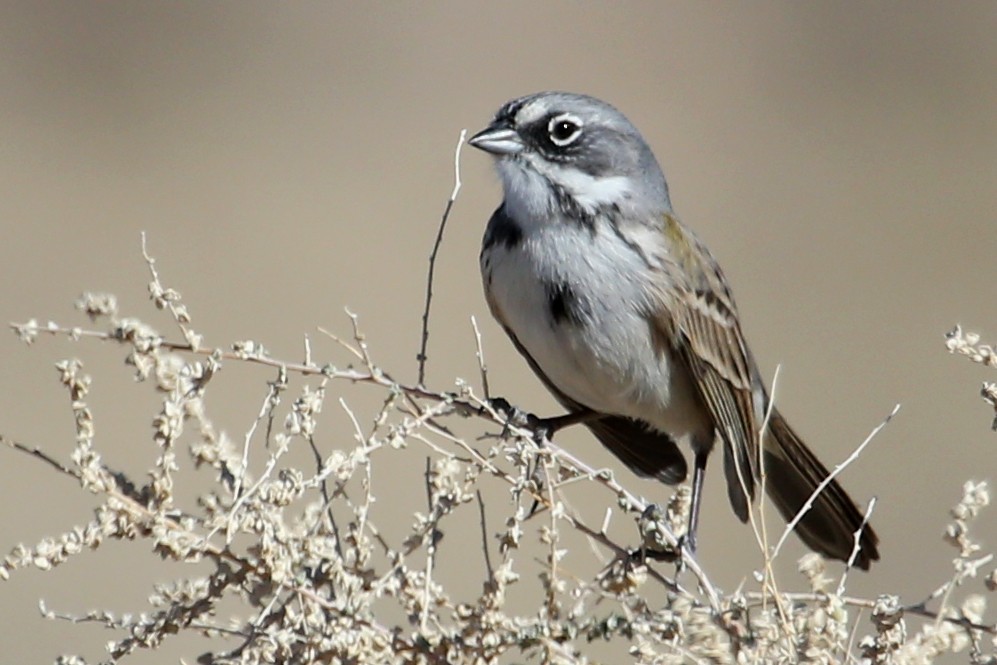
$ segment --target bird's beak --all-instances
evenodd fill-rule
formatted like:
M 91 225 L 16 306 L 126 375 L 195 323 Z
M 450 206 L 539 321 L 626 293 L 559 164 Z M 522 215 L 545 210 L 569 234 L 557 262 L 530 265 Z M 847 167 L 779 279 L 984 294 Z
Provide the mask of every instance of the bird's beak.
M 521 152 L 524 148 L 524 144 L 516 131 L 504 123 L 493 123 L 483 130 L 474 135 L 468 142 L 470 145 L 497 156 L 509 155 Z

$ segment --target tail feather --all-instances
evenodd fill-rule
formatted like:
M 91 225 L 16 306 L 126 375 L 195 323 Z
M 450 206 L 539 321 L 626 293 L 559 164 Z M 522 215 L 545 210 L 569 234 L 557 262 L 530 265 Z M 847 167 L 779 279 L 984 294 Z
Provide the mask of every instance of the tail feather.
M 830 473 L 800 439 L 778 412 L 772 412 L 763 448 L 766 491 L 783 517 L 788 521 L 794 518 Z M 867 571 L 872 562 L 879 559 L 878 537 L 868 524 L 863 526 L 863 514 L 836 480 L 832 480 L 814 500 L 811 508 L 801 519 L 794 530 L 811 549 L 832 558 L 847 562 L 854 548 L 854 534 L 861 530 L 860 549 L 854 564 Z

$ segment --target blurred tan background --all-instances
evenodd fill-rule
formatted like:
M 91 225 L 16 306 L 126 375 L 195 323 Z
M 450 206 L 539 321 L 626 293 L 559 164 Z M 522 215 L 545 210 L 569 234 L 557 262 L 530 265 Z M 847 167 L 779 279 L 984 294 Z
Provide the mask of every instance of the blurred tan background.
M 665 168 L 677 212 L 709 243 L 733 282 L 749 340 L 767 377 L 781 364 L 778 394 L 783 411 L 829 465 L 844 458 L 899 401 L 904 409 L 842 479 L 860 503 L 875 495 L 883 560 L 869 575 L 854 575 L 848 589 L 857 596 L 890 591 L 917 602 L 941 582 L 954 552 L 939 537 L 966 478 L 994 480 L 997 438 L 977 389 L 991 373 L 945 353 L 943 334 L 958 322 L 997 342 L 997 3 L 635 3 L 609 6 L 570 3 L 98 3 L 21 1 L 0 4 L 0 319 L 5 322 L 36 318 L 83 325 L 71 304 L 83 289 L 114 292 L 124 312 L 149 320 L 173 337 L 174 330 L 147 302 L 138 233 L 144 229 L 166 283 L 180 290 L 207 345 L 226 346 L 235 339 L 259 339 L 278 357 L 300 359 L 302 336 L 322 326 L 348 335 L 344 305 L 358 313 L 377 361 L 400 378 L 413 381 L 427 258 L 453 177 L 453 151 L 460 129 L 478 130 L 509 97 L 552 87 L 589 93 L 617 104 L 642 131 Z M 149 429 L 157 398 L 134 388 L 119 348 L 44 338 L 27 348 L 9 334 L 0 338 L 0 433 L 66 456 L 73 441 L 72 415 L 51 363 L 73 354 L 84 358 L 95 380 L 91 398 L 100 446 L 112 464 L 139 473 L 151 457 Z M 556 413 L 555 405 L 488 316 L 478 283 L 477 252 L 483 227 L 500 196 L 488 159 L 468 149 L 462 155 L 464 187 L 450 219 L 438 268 L 428 382 L 441 390 L 477 375 L 469 316 L 482 322 L 493 391 L 540 414 Z M 44 662 L 71 650 L 97 659 L 108 634 L 93 626 L 46 622 L 37 613 L 39 596 L 59 611 L 82 612 L 99 604 L 120 611 L 138 610 L 162 571 L 140 544 L 111 543 L 100 555 L 83 555 L 55 573 L 21 572 L 0 587 L 0 651 L 5 662 Z M 89 517 L 91 506 L 72 483 L 23 455 L 0 449 L 0 550 L 54 534 Z M 731 514 L 715 460 L 700 539 L 702 561 L 728 590 L 758 561 L 752 536 Z M 228 364 L 210 404 L 220 425 L 239 441 L 258 410 L 270 373 Z M 667 490 L 628 475 L 582 430 L 561 440 L 595 465 L 611 466 L 628 486 L 651 499 L 664 500 Z M 997 514 L 990 510 L 978 536 L 997 549 Z M 784 563 L 786 586 L 804 586 L 791 570 L 802 549 L 795 542 Z M 345 365 L 343 353 L 316 339 L 315 356 Z M 170 646 L 190 659 L 199 646 L 183 642 Z M 587 514 L 600 516 L 608 496 L 598 496 Z M 134 662 L 165 662 L 146 653 Z

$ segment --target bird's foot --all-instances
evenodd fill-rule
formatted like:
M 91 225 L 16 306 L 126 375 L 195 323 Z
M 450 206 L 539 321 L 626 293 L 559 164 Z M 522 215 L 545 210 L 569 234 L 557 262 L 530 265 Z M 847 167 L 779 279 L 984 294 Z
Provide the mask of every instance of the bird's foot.
M 490 407 L 504 417 L 505 422 L 502 434 L 503 437 L 508 435 L 508 429 L 513 426 L 531 430 L 538 445 L 542 444 L 542 440 L 547 437 L 547 428 L 543 425 L 546 421 L 510 403 L 505 397 L 492 397 L 487 400 Z
M 676 550 L 668 548 L 662 549 L 653 549 L 644 547 L 634 549 L 629 552 L 629 558 L 632 562 L 641 563 L 648 561 L 656 561 L 670 563 L 674 563 L 680 560 L 681 554 Z
M 679 537 L 679 548 L 684 555 L 694 556 L 697 549 L 697 544 L 696 535 L 693 533 L 686 533 Z
M 544 442 L 552 439 L 557 432 L 565 427 L 597 417 L 594 413 L 587 410 L 578 411 L 559 416 L 542 418 L 521 409 L 502 397 L 493 397 L 488 400 L 489 406 L 494 410 L 505 417 L 505 428 L 503 435 L 508 434 L 508 427 L 515 426 L 530 430 L 537 445 L 542 446 Z
M 638 526 L 642 540 L 642 546 L 639 550 L 644 558 L 658 561 L 675 562 L 681 567 L 683 557 L 694 555 L 696 545 L 695 536 L 687 533 L 676 539 L 669 530 L 663 509 L 655 504 L 649 504 L 642 513 L 638 521 Z

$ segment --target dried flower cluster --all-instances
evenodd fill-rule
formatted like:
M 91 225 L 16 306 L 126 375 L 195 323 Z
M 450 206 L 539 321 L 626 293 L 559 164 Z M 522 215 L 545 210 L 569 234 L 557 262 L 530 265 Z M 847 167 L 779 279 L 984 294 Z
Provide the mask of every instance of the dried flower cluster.
M 946 345 L 950 353 L 966 356 L 974 362 L 979 363 L 991 368 L 997 368 L 997 351 L 992 345 L 980 344 L 980 336 L 975 333 L 970 333 L 963 331 L 962 327 L 958 325 L 946 335 Z M 984 381 L 981 388 L 981 398 L 997 411 L 997 381 Z M 992 423 L 992 429 L 997 430 L 997 415 Z
M 618 646 L 619 659 L 638 663 L 929 662 L 941 653 L 967 652 L 972 663 L 994 663 L 995 627 L 984 623 L 984 594 L 997 588 L 992 555 L 983 555 L 970 527 L 990 501 L 986 484 L 968 482 L 945 537 L 956 550 L 952 577 L 926 600 L 911 604 L 889 595 L 869 600 L 845 596 L 843 579 L 835 585 L 819 555 L 807 555 L 799 564 L 807 592 L 783 593 L 766 574 L 756 591 L 720 592 L 694 559 L 681 557 L 686 572 L 675 578 L 672 564 L 655 562 L 641 552 L 677 552 L 689 493 L 680 490 L 665 509 L 646 506 L 608 474 L 594 469 L 549 442 L 538 446 L 530 429 L 461 382 L 450 392 L 397 383 L 377 367 L 352 315 L 353 339 L 340 343 L 356 366 L 344 369 L 312 362 L 310 347 L 302 363 L 274 359 L 259 342 L 239 342 L 224 350 L 205 348 L 178 293 L 163 286 L 148 255 L 154 305 L 170 313 L 184 342 L 172 342 L 137 319 L 120 317 L 114 296 L 87 293 L 77 304 L 96 327 L 91 330 L 30 322 L 14 329 L 29 344 L 45 333 L 119 342 L 142 387 L 151 386 L 162 398 L 153 420 L 148 477 L 141 483 L 107 466 L 94 446 L 93 416 L 86 401 L 91 381 L 79 359 L 57 363 L 77 423 L 75 444 L 69 463 L 3 436 L 3 443 L 40 458 L 102 500 L 92 520 L 34 546 L 16 545 L 0 564 L 0 579 L 28 565 L 45 571 L 111 539 L 146 539 L 161 559 L 190 565 L 190 576 L 151 588 L 148 607 L 131 611 L 96 609 L 83 616 L 66 616 L 42 606 L 46 618 L 93 622 L 115 631 L 107 662 L 116 662 L 138 650 L 155 650 L 179 633 L 192 631 L 207 637 L 212 647 L 196 659 L 203 663 L 484 663 L 530 660 L 553 663 L 589 663 L 594 642 Z M 204 403 L 228 362 L 257 365 L 266 389 L 255 420 L 239 444 L 213 426 Z M 481 588 L 454 588 L 435 564 L 451 545 L 447 530 L 458 515 L 481 514 L 478 549 L 456 553 L 463 565 L 481 567 Z M 411 474 L 424 487 L 425 507 L 393 504 L 392 487 L 375 484 L 377 466 L 418 446 L 428 462 Z M 341 395 L 357 383 L 372 385 L 382 392 L 381 408 L 370 418 L 358 418 L 342 396 L 338 402 L 352 424 L 350 431 L 319 431 L 333 385 Z M 571 508 L 562 489 L 585 482 L 614 506 L 601 526 L 589 524 Z M 570 537 L 588 542 L 604 563 L 594 576 L 582 577 L 570 566 Z M 189 500 L 180 455 L 214 478 L 210 489 Z M 632 521 L 629 541 L 612 537 L 607 527 L 611 514 Z M 409 521 L 404 531 L 382 529 L 384 503 Z M 467 418 L 491 435 L 482 443 L 454 433 Z M 955 589 L 979 582 L 980 589 L 954 606 Z M 83 658 L 63 654 L 55 662 L 80 665 Z M 309 469 L 301 465 L 297 450 L 315 460 Z M 504 517 L 486 521 L 486 505 Z

